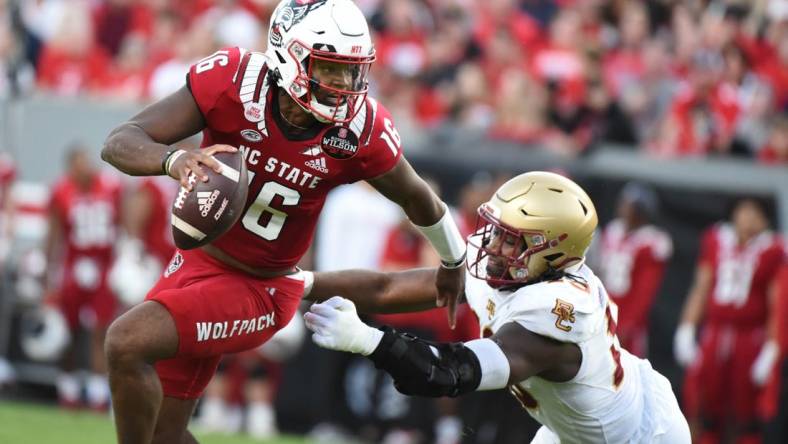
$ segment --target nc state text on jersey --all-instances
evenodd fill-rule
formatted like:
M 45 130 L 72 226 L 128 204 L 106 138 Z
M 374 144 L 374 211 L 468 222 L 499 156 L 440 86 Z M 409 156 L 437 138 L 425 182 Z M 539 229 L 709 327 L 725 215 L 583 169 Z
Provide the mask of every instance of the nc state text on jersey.
M 253 167 L 261 164 L 264 165 L 263 169 L 267 172 L 275 175 L 297 186 L 312 189 L 316 188 L 323 178 L 282 161 L 273 156 L 265 157 L 260 151 L 241 145 L 240 148 L 247 163 L 249 170 L 254 171 Z

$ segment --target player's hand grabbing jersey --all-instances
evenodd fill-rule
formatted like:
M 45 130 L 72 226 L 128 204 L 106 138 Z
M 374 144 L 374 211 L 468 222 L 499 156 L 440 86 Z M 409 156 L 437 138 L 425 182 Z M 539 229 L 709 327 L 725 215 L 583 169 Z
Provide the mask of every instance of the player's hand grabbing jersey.
M 249 172 L 250 188 L 245 211 L 237 224 L 213 244 L 237 259 L 253 267 L 279 269 L 295 266 L 311 242 L 318 217 L 328 192 L 336 186 L 377 177 L 392 169 L 401 156 L 400 137 L 393 125 L 389 112 L 369 96 L 353 120 L 344 126 L 327 125 L 307 140 L 289 140 L 274 121 L 278 88 L 268 82 L 265 55 L 235 47 L 221 50 L 192 66 L 188 75 L 188 85 L 206 122 L 202 146 L 207 147 L 219 143 L 238 147 L 243 151 Z

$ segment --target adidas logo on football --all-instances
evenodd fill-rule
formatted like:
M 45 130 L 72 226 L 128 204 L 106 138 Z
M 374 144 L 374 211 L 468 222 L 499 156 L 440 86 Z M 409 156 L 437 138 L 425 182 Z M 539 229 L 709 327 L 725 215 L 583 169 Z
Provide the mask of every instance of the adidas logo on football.
M 221 191 L 217 190 L 212 191 L 214 192 L 205 191 L 197 192 L 197 200 L 202 217 L 206 217 L 210 211 L 219 195 Z
M 321 156 L 320 158 L 309 160 L 305 162 L 305 165 L 320 172 L 324 173 L 328 173 L 328 169 L 326 165 L 325 158 Z

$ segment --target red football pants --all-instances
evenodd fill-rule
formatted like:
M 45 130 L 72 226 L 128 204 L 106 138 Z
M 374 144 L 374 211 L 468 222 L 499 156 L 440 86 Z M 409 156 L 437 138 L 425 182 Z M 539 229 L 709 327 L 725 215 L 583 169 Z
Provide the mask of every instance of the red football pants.
M 175 358 L 157 362 L 156 367 L 165 395 L 183 399 L 195 399 L 199 397 L 215 372 L 222 355 L 256 348 L 287 324 L 295 313 L 303 293 L 303 281 L 299 274 L 269 279 L 260 279 L 233 269 L 198 250 L 177 251 L 163 276 L 149 293 L 146 299 L 155 301 L 163 305 L 173 317 L 178 331 L 179 345 Z

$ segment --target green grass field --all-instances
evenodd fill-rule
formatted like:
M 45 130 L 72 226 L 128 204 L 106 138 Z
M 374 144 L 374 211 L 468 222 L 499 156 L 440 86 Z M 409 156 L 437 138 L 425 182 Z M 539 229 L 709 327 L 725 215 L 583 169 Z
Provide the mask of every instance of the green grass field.
M 11 402 L 0 402 L 0 444 L 110 444 L 116 441 L 113 426 L 109 416 L 85 412 L 66 412 L 50 406 Z M 231 436 L 195 434 L 202 444 L 258 444 L 262 443 L 277 444 L 306 444 L 310 441 L 294 437 L 283 437 L 268 441 L 258 441 L 242 436 Z

